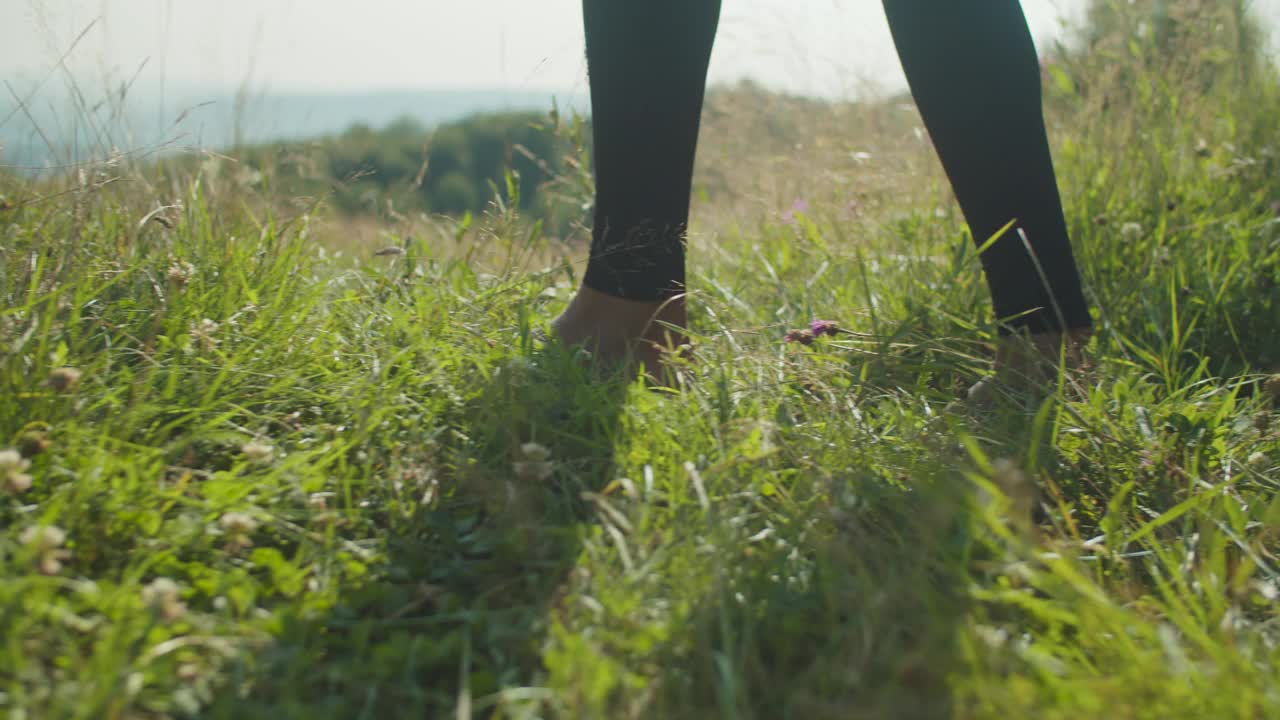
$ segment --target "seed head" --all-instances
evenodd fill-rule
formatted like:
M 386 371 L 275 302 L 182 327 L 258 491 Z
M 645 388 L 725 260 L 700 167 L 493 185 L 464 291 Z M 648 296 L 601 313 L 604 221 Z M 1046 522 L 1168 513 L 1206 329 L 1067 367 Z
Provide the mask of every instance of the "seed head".
M 81 380 L 82 373 L 79 369 L 72 367 L 62 367 L 52 371 L 49 376 L 47 382 L 50 387 L 56 391 L 61 392 L 68 391 L 75 388 Z
M 1265 392 L 1275 403 L 1280 404 L 1280 373 L 1268 377 L 1263 386 Z
M 810 329 L 794 329 L 787 332 L 784 338 L 784 342 L 791 343 L 796 343 L 807 346 L 812 345 L 815 338 L 814 332 Z
M 1139 238 L 1143 233 L 1143 229 L 1141 225 L 1135 222 L 1129 222 L 1122 225 L 1121 230 L 1121 235 L 1124 239 L 1131 240 Z
M 835 321 L 825 320 L 813 320 L 810 324 L 810 332 L 816 337 L 820 337 L 824 335 L 836 335 L 839 331 L 838 325 Z
M 23 457 L 28 458 L 36 456 L 48 450 L 52 445 L 45 432 L 38 430 L 30 430 L 23 433 L 19 436 L 18 445 L 19 451 Z

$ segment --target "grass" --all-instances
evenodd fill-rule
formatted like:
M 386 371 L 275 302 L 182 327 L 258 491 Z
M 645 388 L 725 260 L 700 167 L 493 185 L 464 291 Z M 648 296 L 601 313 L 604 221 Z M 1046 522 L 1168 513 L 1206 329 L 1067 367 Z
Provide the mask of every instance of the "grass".
M 311 717 L 961 717 L 1261 718 L 1279 714 L 1280 467 L 1280 226 L 1272 209 L 1280 96 L 1271 80 L 1198 92 L 1146 75 L 1152 86 L 1104 114 L 1065 77 L 1049 98 L 1060 174 L 1089 292 L 1100 308 L 1092 374 L 1040 403 L 1007 402 L 985 412 L 950 405 L 984 371 L 994 327 L 971 242 L 902 109 L 866 106 L 855 138 L 828 126 L 814 161 L 781 166 L 762 131 L 751 154 L 742 135 L 720 132 L 703 155 L 693 282 L 698 361 L 683 368 L 683 387 L 661 392 L 583 371 L 575 356 L 542 345 L 538 332 L 566 301 L 579 267 L 499 206 L 456 241 L 400 226 L 385 231 L 404 254 L 333 254 L 323 208 L 282 206 L 202 172 L 166 180 L 124 167 L 104 186 L 91 175 L 59 186 L 0 179 L 11 206 L 0 217 L 0 446 L 21 449 L 0 474 L 0 706 L 13 718 Z M 817 316 L 856 331 L 801 348 L 780 339 Z M 769 184 L 727 198 L 715 178 L 760 182 L 774 168 Z M 812 132 L 813 108 L 791 115 L 765 111 Z M 782 220 L 795 197 L 808 199 L 809 213 Z

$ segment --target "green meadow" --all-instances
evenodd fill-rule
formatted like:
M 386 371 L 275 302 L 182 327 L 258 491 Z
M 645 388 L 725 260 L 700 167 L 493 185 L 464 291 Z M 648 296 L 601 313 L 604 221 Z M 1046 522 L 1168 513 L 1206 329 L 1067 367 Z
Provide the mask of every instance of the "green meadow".
M 1032 395 L 1006 394 L 982 407 L 964 401 L 965 390 L 988 373 L 996 330 L 976 251 L 908 97 L 844 105 L 785 97 L 748 85 L 715 90 L 704 117 L 690 246 L 693 357 L 677 361 L 672 387 L 646 387 L 547 340 L 547 328 L 581 278 L 586 249 L 580 223 L 537 223 L 518 177 L 494 184 L 486 209 L 461 216 L 391 211 L 348 216 L 325 197 L 290 193 L 289 170 L 238 161 L 237 151 L 141 163 L 118 159 L 42 180 L 0 173 L 0 713 L 14 719 L 305 718 L 1280 718 L 1280 79 L 1241 3 L 1174 2 L 1157 23 L 1142 19 L 1143 3 L 1099 3 L 1072 42 L 1045 55 L 1045 102 L 1068 219 L 1097 322 L 1087 366 Z M 582 124 L 551 116 L 569 156 L 543 191 L 580 210 L 591 201 Z M 783 337 L 819 318 L 843 329 L 806 347 Z

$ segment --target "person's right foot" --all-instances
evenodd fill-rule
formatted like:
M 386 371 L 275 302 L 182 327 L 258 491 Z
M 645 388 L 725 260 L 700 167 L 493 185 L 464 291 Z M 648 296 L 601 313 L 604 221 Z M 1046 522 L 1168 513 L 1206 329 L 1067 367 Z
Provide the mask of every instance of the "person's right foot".
M 600 362 L 624 364 L 630 373 L 643 366 L 647 374 L 659 377 L 665 356 L 670 350 L 679 348 L 687 341 L 682 331 L 687 325 L 687 311 L 684 296 L 678 296 L 666 301 L 656 302 L 632 301 L 598 292 L 586 287 L 581 287 L 565 310 L 552 324 L 554 335 L 567 347 L 582 345 Z

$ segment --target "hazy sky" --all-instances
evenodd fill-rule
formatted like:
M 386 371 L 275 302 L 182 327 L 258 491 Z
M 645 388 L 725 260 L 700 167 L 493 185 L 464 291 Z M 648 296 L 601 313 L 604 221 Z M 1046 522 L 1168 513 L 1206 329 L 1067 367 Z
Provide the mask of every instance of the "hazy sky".
M 0 0 L 0 76 L 27 84 L 42 78 L 91 22 L 98 20 L 71 54 L 69 62 L 85 80 L 127 79 L 145 62 L 143 81 L 185 84 L 235 86 L 250 78 L 255 89 L 288 90 L 483 87 L 582 90 L 584 86 L 580 0 L 65 0 Z M 713 81 L 750 75 L 773 86 L 808 93 L 839 96 L 868 78 L 894 87 L 901 79 L 878 0 L 726 0 L 713 66 Z M 1077 11 L 1084 0 L 1026 0 L 1025 8 L 1039 38 L 1051 35 L 1061 14 Z
M 481 87 L 492 88 L 581 90 L 585 89 L 579 0 L 0 0 L 0 77 L 14 81 L 19 90 L 42 78 L 85 28 L 96 22 L 68 59 L 78 75 L 98 88 L 104 75 L 118 82 L 133 75 L 144 62 L 143 83 L 237 86 L 249 78 L 253 90 L 337 90 Z M 819 95 L 844 95 L 869 78 L 884 88 L 898 86 L 901 78 L 878 0 L 726 0 L 712 71 L 712 81 L 750 75 L 774 87 Z M 1086 0 L 1023 0 L 1037 38 L 1052 37 L 1062 17 L 1078 13 Z M 1274 16 L 1280 0 L 1258 0 Z

